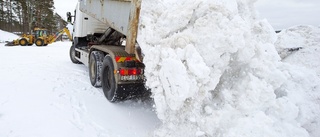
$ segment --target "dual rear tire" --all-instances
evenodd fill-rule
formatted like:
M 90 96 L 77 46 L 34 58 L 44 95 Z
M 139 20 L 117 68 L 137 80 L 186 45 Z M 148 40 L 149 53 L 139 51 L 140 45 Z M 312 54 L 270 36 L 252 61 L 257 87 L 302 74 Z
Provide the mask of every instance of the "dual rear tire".
M 115 80 L 114 71 L 114 67 L 112 59 L 109 55 L 106 55 L 103 60 L 102 69 L 102 78 L 101 82 L 103 91 L 106 98 L 111 102 L 115 102 L 120 100 L 116 93 L 118 85 L 117 84 Z
M 105 97 L 111 102 L 115 102 L 120 101 L 126 98 L 126 95 L 119 91 L 118 87 L 121 89 L 126 89 L 121 87 L 116 81 L 115 78 L 115 74 L 113 60 L 110 55 L 104 55 L 104 53 L 100 51 L 92 51 L 90 54 L 88 68 L 89 66 L 89 75 L 90 81 L 92 86 L 97 87 L 102 87 Z M 70 46 L 70 58 L 72 62 L 77 64 L 81 63 L 76 58 L 76 51 L 74 46 Z
M 112 59 L 109 55 L 104 56 L 104 53 L 100 51 L 92 51 L 90 55 L 89 62 L 89 75 L 92 86 L 97 87 L 102 87 L 105 97 L 111 102 L 115 102 L 119 100 L 116 95 L 117 85 L 115 80 L 114 71 L 114 67 Z

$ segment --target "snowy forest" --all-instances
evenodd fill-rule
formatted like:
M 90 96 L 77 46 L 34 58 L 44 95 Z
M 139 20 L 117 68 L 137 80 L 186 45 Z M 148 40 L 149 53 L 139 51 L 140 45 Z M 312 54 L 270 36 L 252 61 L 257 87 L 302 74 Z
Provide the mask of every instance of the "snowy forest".
M 52 32 L 56 32 L 66 26 L 67 22 L 62 19 L 61 16 L 54 12 L 55 7 L 54 6 L 54 0 L 43 0 L 39 1 L 35 0 L 0 0 L 0 29 L 3 30 L 16 33 L 16 34 L 29 33 L 36 27 L 45 28 Z

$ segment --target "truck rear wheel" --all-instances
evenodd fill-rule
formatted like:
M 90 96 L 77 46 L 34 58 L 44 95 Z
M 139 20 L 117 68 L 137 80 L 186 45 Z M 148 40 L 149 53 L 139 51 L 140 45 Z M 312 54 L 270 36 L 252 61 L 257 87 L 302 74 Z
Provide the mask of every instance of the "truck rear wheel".
M 75 47 L 73 44 L 70 48 L 69 53 L 70 58 L 73 63 L 77 64 L 81 64 L 81 62 L 76 59 L 76 54 L 75 56 L 76 52 L 75 54 L 76 50 L 75 52 Z
M 111 102 L 115 102 L 119 100 L 119 97 L 118 99 L 116 91 L 117 89 L 117 85 L 115 81 L 114 72 L 114 67 L 112 59 L 109 55 L 106 55 L 103 60 L 102 71 L 102 78 L 101 82 L 103 91 L 107 99 Z
M 92 85 L 92 86 L 97 87 L 101 87 L 101 75 L 102 65 L 104 57 L 104 56 L 103 52 L 99 51 L 92 51 L 90 55 L 89 64 L 89 73 L 90 81 Z
M 22 46 L 26 46 L 28 43 L 27 39 L 23 38 L 19 40 L 19 44 Z
M 44 41 L 41 39 L 36 39 L 35 43 L 37 47 L 38 46 L 43 46 L 44 45 Z

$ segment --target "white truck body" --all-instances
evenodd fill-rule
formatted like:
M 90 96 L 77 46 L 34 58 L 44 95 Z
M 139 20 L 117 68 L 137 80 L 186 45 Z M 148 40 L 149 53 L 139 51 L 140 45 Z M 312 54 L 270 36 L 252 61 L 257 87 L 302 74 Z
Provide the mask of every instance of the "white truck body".
M 138 23 L 140 12 L 141 4 L 141 0 L 80 0 L 80 5 L 79 7 L 81 11 L 98 20 L 126 36 L 127 37 L 126 42 L 126 49 L 125 49 L 129 54 L 133 54 L 134 52 L 134 48 L 136 41 L 138 25 Z

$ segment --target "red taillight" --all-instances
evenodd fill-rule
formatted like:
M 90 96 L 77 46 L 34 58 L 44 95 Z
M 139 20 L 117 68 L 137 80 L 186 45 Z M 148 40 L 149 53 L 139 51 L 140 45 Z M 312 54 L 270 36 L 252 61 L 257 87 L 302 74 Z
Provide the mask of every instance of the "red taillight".
M 137 70 L 135 69 L 129 69 L 128 71 L 128 75 L 137 75 Z
M 119 73 L 121 73 L 119 74 L 123 76 L 128 74 L 128 72 L 124 69 L 120 69 Z
M 132 68 L 128 69 L 124 68 L 122 68 L 119 70 L 119 74 L 123 76 L 128 75 L 138 75 L 142 74 L 142 69 Z

